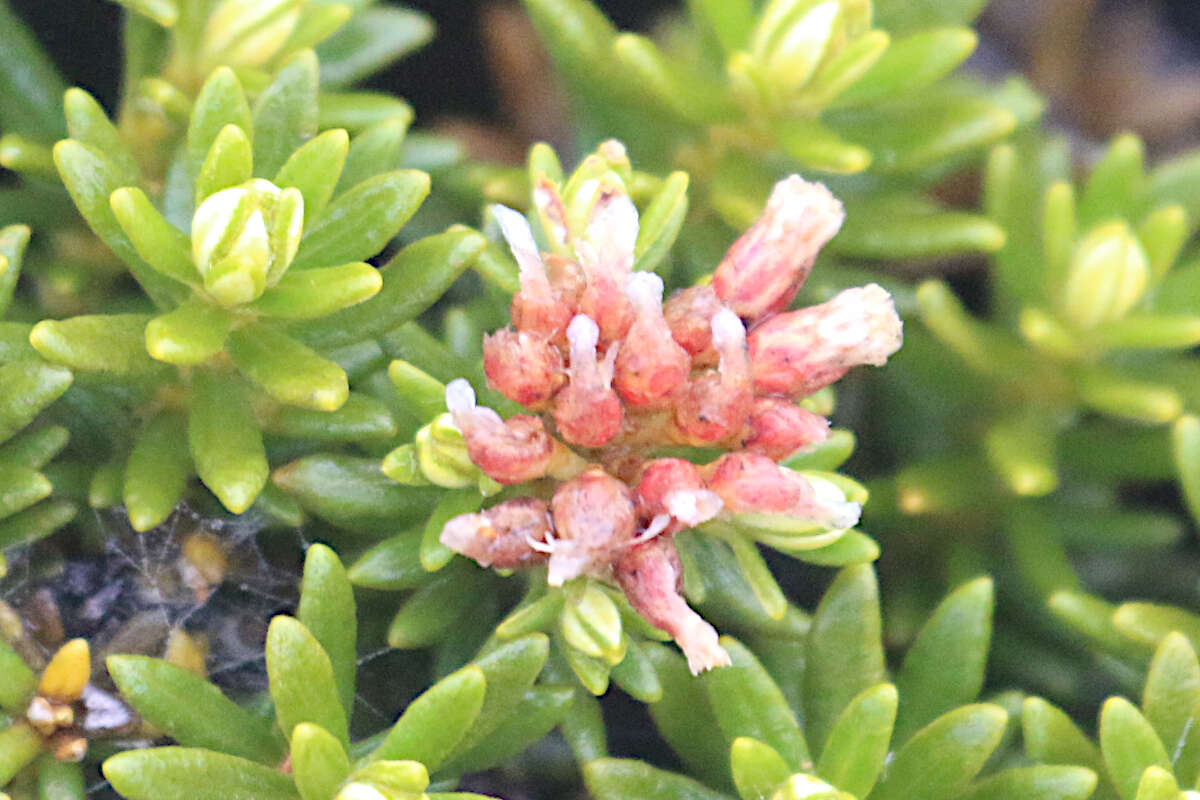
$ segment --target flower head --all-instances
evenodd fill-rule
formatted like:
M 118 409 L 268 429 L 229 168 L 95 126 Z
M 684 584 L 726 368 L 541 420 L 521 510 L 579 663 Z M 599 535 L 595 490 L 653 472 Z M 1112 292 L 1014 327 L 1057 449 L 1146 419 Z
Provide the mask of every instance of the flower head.
M 449 520 L 440 536 L 444 545 L 485 565 L 506 568 L 546 562 L 548 584 L 556 587 L 580 577 L 616 583 L 641 615 L 676 639 L 694 672 L 729 663 L 714 629 L 688 606 L 681 593 L 681 569 L 672 536 L 687 527 L 773 517 L 817 529 L 841 530 L 857 524 L 859 508 L 832 483 L 782 467 L 776 461 L 826 438 L 829 422 L 795 401 L 835 380 L 856 364 L 881 364 L 900 344 L 900 324 L 888 294 L 877 286 L 848 290 L 822 306 L 784 313 L 822 247 L 842 223 L 841 206 L 825 188 L 792 175 L 777 186 L 761 219 L 731 247 L 710 285 L 684 289 L 664 302 L 661 278 L 632 270 L 639 218 L 615 166 L 624 152 L 613 149 L 588 158 L 563 189 L 545 177 L 535 182 L 534 209 L 554 253 L 541 254 L 525 216 L 499 206 L 494 213 L 520 270 L 520 288 L 512 302 L 513 326 L 484 339 L 485 370 L 490 385 L 532 412 L 504 420 L 493 410 L 479 407 L 465 380 L 449 384 L 445 398 L 473 463 L 494 480 L 509 484 L 546 476 L 562 481 L 545 499 L 521 498 Z M 717 447 L 731 452 L 706 465 L 650 456 L 654 448 L 679 445 Z

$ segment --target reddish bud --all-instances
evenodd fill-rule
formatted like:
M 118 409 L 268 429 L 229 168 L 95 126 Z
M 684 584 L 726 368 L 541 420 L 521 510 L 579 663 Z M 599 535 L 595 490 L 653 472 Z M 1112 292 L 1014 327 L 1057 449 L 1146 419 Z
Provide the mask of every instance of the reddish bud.
M 624 483 L 594 466 L 578 477 L 559 486 L 550 504 L 556 538 L 553 542 L 547 581 L 556 586 L 581 575 L 605 576 L 620 554 L 631 545 L 636 533 L 637 523 L 632 492 Z
M 669 535 L 686 528 L 693 527 L 713 518 L 723 507 L 719 497 L 705 488 L 701 471 L 693 464 L 678 458 L 663 458 L 646 462 L 634 494 L 640 520 L 647 523 L 664 516 L 672 518 L 663 532 Z
M 574 312 L 552 288 L 528 223 L 520 213 L 501 205 L 495 205 L 492 210 L 519 268 L 520 289 L 510 304 L 510 313 L 516 329 L 537 334 L 546 339 L 553 339 L 561 335 Z
M 588 317 L 582 314 L 575 317 L 568 328 L 567 335 L 570 349 L 569 384 L 555 396 L 554 418 L 559 432 L 568 442 L 586 447 L 599 447 L 606 443 L 620 430 L 623 417 L 622 405 L 612 385 L 616 346 L 611 347 L 602 361 L 597 360 L 596 348 L 599 335 L 598 326 Z
M 693 358 L 698 367 L 717 363 L 717 355 L 712 349 L 712 318 L 724 307 L 710 285 L 692 287 L 675 293 L 664 304 L 664 316 L 673 337 Z
M 636 406 L 648 405 L 664 399 L 686 380 L 691 368 L 689 355 L 672 337 L 662 311 L 662 279 L 652 273 L 638 273 L 630 276 L 625 290 L 634 307 L 636 318 L 616 358 L 614 383 L 622 398 Z
M 891 296 L 875 283 L 863 287 L 846 289 L 824 304 L 778 315 L 755 327 L 748 339 L 755 389 L 763 394 L 781 394 L 794 397 L 805 396 L 836 381 L 854 366 L 868 364 L 879 366 L 901 346 L 902 324 L 895 310 Z
M 545 340 L 524 332 L 516 332 L 506 329 L 484 337 L 483 346 L 484 368 L 489 385 L 511 400 L 530 408 L 541 408 L 565 382 L 564 364 L 560 351 Z
M 777 397 L 761 397 L 756 399 L 748 420 L 743 445 L 744 449 L 763 454 L 776 461 L 786 458 L 800 448 L 822 442 L 828 437 L 829 423 L 827 419 L 803 408 L 786 399 Z
M 678 398 L 674 421 L 684 440 L 698 444 L 716 442 L 742 431 L 753 401 L 750 366 L 746 350 L 745 332 L 741 322 L 731 310 L 723 309 L 712 318 L 712 340 L 720 359 L 718 369 L 705 371 L 688 382 Z
M 838 231 L 845 217 L 841 203 L 821 184 L 806 182 L 796 174 L 775 184 L 762 216 L 730 248 L 714 274 L 712 284 L 717 296 L 745 320 L 752 322 L 786 308 L 808 276 L 819 251 Z
M 467 381 L 457 378 L 446 386 L 446 404 L 464 438 L 468 455 L 473 463 L 487 475 L 502 484 L 515 484 L 545 475 L 555 453 L 555 442 L 545 430 L 541 419 L 522 414 L 503 421 L 493 409 L 476 406 L 474 393 Z
M 660 537 L 633 547 L 616 566 L 615 576 L 632 607 L 649 622 L 672 636 L 687 658 L 689 669 L 694 674 L 731 663 L 728 654 L 720 645 L 716 631 L 688 606 L 681 593 L 682 568 L 673 540 Z
M 634 308 L 623 290 L 632 269 L 638 222 L 636 207 L 626 195 L 614 192 L 604 192 L 595 202 L 589 222 L 586 241 L 576 243 L 576 251 L 586 278 L 586 285 L 579 297 L 579 312 L 594 320 L 598 327 L 601 342 L 609 343 L 621 340 L 627 335 L 634 318 Z
M 548 505 L 543 501 L 527 496 L 506 501 L 481 512 L 457 516 L 446 523 L 440 535 L 442 544 L 454 551 L 474 560 L 482 566 L 509 569 L 544 561 L 553 533 Z
M 803 475 L 780 466 L 767 456 L 755 453 L 738 452 L 725 455 L 706 468 L 710 475 L 707 486 L 721 498 L 727 511 L 734 513 L 754 513 L 781 514 L 808 519 L 835 528 L 848 528 L 857 524 L 860 508 L 856 503 L 848 502 L 842 497 L 832 497 L 818 490 Z

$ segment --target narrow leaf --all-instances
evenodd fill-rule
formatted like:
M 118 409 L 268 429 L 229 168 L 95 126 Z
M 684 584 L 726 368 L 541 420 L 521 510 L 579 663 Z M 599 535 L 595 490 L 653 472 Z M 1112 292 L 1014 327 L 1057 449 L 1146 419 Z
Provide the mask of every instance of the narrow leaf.
M 290 777 L 276 769 L 213 751 L 180 747 L 163 747 L 144 750 L 130 750 L 111 757 L 103 763 L 103 775 L 121 795 L 132 800 L 229 800 L 233 798 L 253 798 L 257 800 L 297 800 L 299 796 Z
M 344 746 L 348 746 L 347 714 L 340 703 L 338 689 L 330 659 L 315 637 L 296 619 L 280 615 L 272 620 L 268 630 L 266 644 L 266 660 L 270 692 L 279 726 L 285 733 L 291 733 L 302 721 L 315 723 L 334 735 Z

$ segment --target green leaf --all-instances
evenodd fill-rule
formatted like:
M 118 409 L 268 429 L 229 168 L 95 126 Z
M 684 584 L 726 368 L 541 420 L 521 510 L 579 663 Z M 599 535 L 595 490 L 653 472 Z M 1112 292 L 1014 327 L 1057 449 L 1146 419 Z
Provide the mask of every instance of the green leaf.
M 584 765 L 584 780 L 590 794 L 597 800 L 728 800 L 729 796 L 712 790 L 689 778 L 653 767 L 639 760 L 629 759 L 601 758 Z
M 76 514 L 75 504 L 69 500 L 61 499 L 49 499 L 0 521 L 0 551 L 11 546 L 26 545 L 46 537 L 71 520 Z
M 982 577 L 959 587 L 941 602 L 907 653 L 896 681 L 900 702 L 895 737 L 897 744 L 906 741 L 911 734 L 945 712 L 975 699 L 982 688 L 991 635 L 994 603 L 994 585 L 990 578 Z
M 895 98 L 909 92 L 914 92 L 944 77 L 970 56 L 978 43 L 978 36 L 970 28 L 949 27 L 925 30 L 893 42 L 867 74 L 836 98 L 835 105 L 865 105 Z
M 388 367 L 388 377 L 397 390 L 400 401 L 405 404 L 418 420 L 432 419 L 445 412 L 445 385 L 421 369 L 403 360 L 393 360 Z
M 466 752 L 498 728 L 505 719 L 515 711 L 545 664 L 549 653 L 549 640 L 542 634 L 532 634 L 506 643 L 472 662 L 485 673 L 486 689 L 483 704 L 475 723 L 458 746 L 459 752 Z
M 233 798 L 253 798 L 257 800 L 296 800 L 299 796 L 290 777 L 275 768 L 263 766 L 240 758 L 207 750 L 179 747 L 162 747 L 145 750 L 130 750 L 111 757 L 103 763 L 103 775 L 121 795 L 132 800 L 229 800 Z
M 68 430 L 61 426 L 49 426 L 23 432 L 0 447 L 0 462 L 15 466 L 23 466 L 32 469 L 40 469 L 66 446 L 69 436 Z
M 305 457 L 277 469 L 272 476 L 277 485 L 297 498 L 305 508 L 326 519 L 349 526 L 385 522 L 390 530 L 400 520 L 415 521 L 425 515 L 440 492 L 427 489 L 417 489 L 396 484 L 379 471 L 379 460 L 340 455 L 314 455 Z
M 1138 784 L 1137 791 L 1135 796 L 1136 800 L 1175 800 L 1181 796 L 1178 784 L 1170 771 L 1156 766 L 1150 766 L 1144 771 Z
M 1085 230 L 1098 223 L 1123 217 L 1127 210 L 1135 206 L 1142 194 L 1144 185 L 1144 148 L 1140 139 L 1132 134 L 1124 134 L 1114 139 L 1103 157 L 1093 168 L 1078 204 L 1078 215 L 1081 228 Z
M 754 4 L 749 0 L 688 0 L 687 7 L 693 20 L 719 41 L 722 48 L 728 53 L 744 48 L 747 44 L 754 24 Z
M 373 125 L 356 136 L 350 144 L 345 170 L 339 180 L 337 191 L 344 191 L 377 174 L 398 168 L 401 159 L 403 143 L 412 118 L 400 116 Z
M 125 467 L 123 487 L 123 501 L 128 514 L 130 525 L 137 531 L 146 531 L 164 522 L 182 498 L 192 466 L 188 450 L 187 421 L 181 413 L 164 410 L 148 421 L 138 434 Z
M 337 684 L 329 657 L 313 634 L 299 621 L 291 617 L 281 615 L 273 618 L 268 629 L 266 644 L 266 660 L 270 692 L 279 726 L 286 734 L 292 731 L 302 722 L 311 722 L 321 726 L 336 737 L 344 746 L 348 746 L 347 714 L 339 700 Z
M 137 162 L 104 110 L 90 94 L 80 88 L 71 88 L 64 93 L 64 110 L 69 137 L 105 155 L 115 168 L 114 178 L 122 185 L 135 185 L 140 183 L 140 171 Z
M 386 93 L 362 91 L 341 93 L 323 92 L 320 99 L 319 124 L 320 129 L 344 128 L 352 132 L 361 130 L 383 121 L 398 117 L 413 118 L 413 109 L 407 102 Z
M 1200 736 L 1195 729 L 1197 718 L 1200 714 L 1200 660 L 1185 636 L 1173 632 L 1162 640 L 1150 665 L 1142 696 L 1143 713 L 1172 757 L 1174 772 L 1185 785 L 1192 785 L 1200 768 Z
M 846 532 L 833 543 L 817 549 L 807 549 L 792 551 L 785 548 L 777 548 L 800 560 L 818 565 L 838 567 L 875 561 L 880 555 L 880 547 L 871 537 L 854 530 Z
M 1188 508 L 1194 520 L 1200 520 L 1200 418 L 1193 415 L 1184 415 L 1176 422 L 1172 430 L 1172 452 L 1179 477 L 1179 483 Z
M 540 38 L 552 55 L 557 67 L 569 80 L 595 89 L 602 86 L 611 92 L 611 79 L 621 74 L 614 68 L 609 55 L 616 30 L 603 13 L 587 0 L 523 0 L 522 4 L 534 25 Z
M 924 800 L 948 800 L 961 794 L 998 745 L 1005 730 L 1008 714 L 997 705 L 978 704 L 961 707 L 940 717 L 913 735 L 897 753 L 888 770 L 871 794 L 872 800 L 900 800 L 919 796 Z
M 348 379 L 341 367 L 271 326 L 255 323 L 236 330 L 229 337 L 227 350 L 239 370 L 279 402 L 322 411 L 333 411 L 341 407 L 348 397 Z
M 742 800 L 770 800 L 775 791 L 790 775 L 792 771 L 779 753 L 769 746 L 753 738 L 747 737 L 739 737 L 732 742 L 730 755 L 731 771 L 735 785 Z
M 44 741 L 40 734 L 27 724 L 22 722 L 0 729 L 0 786 L 5 786 L 43 751 Z
M 10 303 L 21 268 L 22 259 L 30 237 L 30 228 L 23 225 L 11 225 L 0 229 L 0 317 L 4 314 Z
M 301 269 L 369 258 L 379 252 L 399 231 L 421 204 L 429 191 L 430 181 L 427 174 L 413 170 L 398 170 L 378 175 L 359 184 L 335 198 L 316 221 L 308 225 L 291 269 Z
M 391 7 L 374 7 L 361 12 L 354 17 L 333 36 L 318 47 L 317 52 L 320 57 L 322 85 L 333 87 L 345 87 L 379 71 L 395 60 L 427 43 L 434 35 L 434 26 L 426 15 L 411 9 Z
M 836 720 L 817 764 L 816 772 L 818 776 L 845 791 L 863 799 L 869 795 L 884 766 L 892 739 L 893 725 L 896 719 L 898 697 L 896 687 L 891 684 L 881 684 L 863 691 L 850 702 Z
M 1139 782 L 1146 767 L 1157 766 L 1169 772 L 1171 765 L 1167 752 L 1150 724 L 1137 708 L 1122 697 L 1111 697 L 1102 706 L 1100 715 L 1099 734 L 1100 745 L 1108 775 L 1122 798 L 1133 800 L 1137 794 Z
M 240 185 L 253 177 L 253 150 L 249 137 L 239 126 L 230 124 L 221 129 L 209 150 L 199 170 L 195 183 L 194 203 L 198 207 L 208 197 L 224 189 Z M 130 228 L 126 227 L 127 234 Z
M 0 708 L 13 715 L 24 714 L 37 686 L 38 679 L 24 661 L 7 642 L 0 641 L 0 694 Z
M 573 699 L 560 723 L 560 730 L 576 759 L 581 764 L 595 759 L 607 757 L 608 753 L 606 732 L 599 701 L 580 686 L 575 690 Z
M 192 172 L 198 173 L 219 133 L 228 125 L 236 125 L 249 137 L 254 138 L 253 115 L 241 85 L 233 71 L 227 67 L 218 67 L 206 80 L 193 106 L 187 134 L 187 153 Z
M 86 796 L 83 771 L 80 764 L 58 761 L 48 753 L 43 755 L 36 767 L 37 772 L 38 800 L 85 800 Z
M 368 550 L 349 569 L 348 574 L 352 583 L 365 588 L 384 590 L 396 590 L 413 588 L 425 580 L 428 574 L 419 561 L 419 548 L 422 535 L 420 529 L 403 533 L 382 541 Z
M 965 800 L 1008 800 L 1013 797 L 1025 800 L 1084 800 L 1091 796 L 1097 784 L 1097 774 L 1090 769 L 1072 766 L 1033 766 L 1006 769 L 973 784 L 967 792 L 960 796 Z
M 1190 235 L 1190 223 L 1185 209 L 1179 205 L 1170 205 L 1155 210 L 1145 217 L 1137 228 L 1137 235 L 1146 252 L 1149 261 L 1151 285 L 1158 284 L 1169 271 Z
M 488 241 L 478 232 L 461 226 L 453 226 L 443 233 L 423 238 L 403 248 L 379 271 L 384 285 L 377 295 L 356 307 L 329 315 L 296 331 L 296 335 L 312 346 L 324 349 L 348 344 L 381 334 L 415 318 L 431 306 L 484 250 Z
M 441 543 L 440 536 L 445 524 L 452 518 L 479 510 L 484 499 L 477 489 L 473 489 L 447 491 L 443 493 L 425 526 L 420 547 L 420 561 L 425 570 L 433 572 L 443 568 L 454 556 L 454 552 Z
M 187 295 L 186 288 L 160 274 L 142 259 L 133 244 L 123 231 L 109 203 L 111 194 L 124 185 L 117 168 L 105 154 L 80 142 L 68 139 L 58 142 L 54 148 L 54 160 L 60 175 L 75 204 L 91 228 L 126 265 L 151 300 L 160 308 L 171 308 Z
M 393 648 L 404 649 L 424 647 L 436 643 L 440 636 L 459 620 L 476 600 L 467 588 L 469 584 L 464 581 L 465 568 L 439 571 L 406 600 L 391 622 L 387 632 L 387 644 Z
M 878 0 L 873 3 L 875 14 L 875 26 L 889 30 L 901 32 L 914 31 L 941 25 L 968 25 L 980 14 L 987 0 Z
M 808 638 L 808 660 L 805 673 L 805 732 L 814 747 L 821 748 L 837 717 L 848 703 L 863 690 L 885 681 L 877 581 L 870 565 L 855 565 L 841 570 L 818 606 Z
M 286 272 L 277 285 L 269 290 L 258 300 L 248 305 L 248 309 L 269 317 L 301 320 L 318 318 L 363 302 L 378 294 L 384 282 L 379 270 L 363 262 L 354 262 L 338 266 Z
M 487 681 L 483 672 L 478 666 L 468 666 L 442 679 L 413 700 L 390 730 L 382 743 L 371 754 L 371 759 L 409 759 L 421 762 L 430 770 L 436 770 L 443 761 L 456 751 L 457 746 L 472 728 L 483 706 Z
M 29 507 L 50 495 L 53 490 L 51 482 L 42 474 L 32 469 L 16 465 L 0 464 L 0 520 Z
M 214 685 L 190 672 L 161 659 L 132 655 L 112 655 L 105 661 L 110 674 L 123 696 L 143 718 L 184 746 L 209 749 L 272 766 L 277 766 L 285 754 L 274 736 L 270 722 L 232 702 Z
M 195 373 L 194 396 L 188 423 L 189 448 L 199 477 L 229 511 L 240 513 L 248 508 L 262 490 L 268 476 L 269 468 L 261 435 L 253 417 L 249 395 L 244 385 L 230 376 L 213 374 L 206 370 Z
M 688 768 L 689 772 L 711 784 L 724 786 L 729 784 L 728 759 L 728 746 L 711 705 L 705 682 L 690 673 L 683 658 L 675 651 L 664 646 L 647 642 L 642 645 L 645 653 L 653 665 L 663 687 L 663 696 L 661 700 L 650 705 L 648 709 L 659 732 Z
M 635 259 L 634 270 L 655 270 L 668 255 L 681 229 L 688 210 L 688 200 L 687 195 L 689 180 L 687 173 L 677 171 L 672 173 L 665 179 L 653 198 L 640 215 L 638 236 L 635 245 Z
M 343 128 L 325 131 L 300 147 L 290 154 L 272 181 L 281 188 L 293 187 L 299 189 L 303 197 L 306 226 L 318 219 L 332 196 L 345 167 L 350 144 L 349 136 Z
M 830 105 L 845 91 L 854 86 L 866 75 L 872 71 L 891 44 L 890 36 L 883 30 L 869 30 L 849 41 L 826 60 L 796 98 L 797 104 L 802 106 L 823 107 Z M 846 15 L 843 7 L 843 22 Z
M 277 174 L 293 152 L 314 136 L 318 130 L 318 63 L 313 51 L 302 51 L 287 61 L 279 71 L 274 80 L 259 96 L 254 107 L 253 163 L 255 175 L 269 179 Z
M 30 334 L 30 342 L 44 358 L 77 370 L 109 372 L 119 375 L 135 375 L 152 373 L 161 369 L 161 365 L 149 357 L 145 347 L 144 332 L 150 317 L 141 314 L 82 315 L 63 320 L 45 320 L 35 325 Z
M 849 142 L 832 129 L 815 120 L 791 119 L 775 126 L 774 133 L 779 145 L 789 156 L 815 169 L 836 174 L 853 174 L 865 170 L 872 162 L 872 155 L 869 150 L 855 143 Z
M 179 16 L 179 9 L 175 0 L 115 0 L 121 5 L 150 19 L 162 26 L 169 28 L 175 24 Z
M 709 700 L 725 738 L 730 743 L 741 736 L 750 736 L 774 748 L 785 760 L 793 771 L 804 770 L 812 761 L 799 724 L 780 689 L 752 653 L 737 641 L 723 636 L 721 642 L 732 659 L 730 666 L 709 671 L 703 677 Z
M 643 703 L 655 703 L 661 700 L 664 691 L 653 664 L 645 653 L 639 642 L 625 635 L 621 645 L 625 657 L 612 667 L 611 674 L 612 680 L 628 694 Z
M 1112 625 L 1123 635 L 1144 646 L 1155 647 L 1172 631 L 1177 631 L 1188 637 L 1195 649 L 1200 639 L 1200 616 L 1176 607 L 1142 602 L 1122 603 L 1112 614 Z
M 154 206 L 142 190 L 135 187 L 124 187 L 113 192 L 109 199 L 112 212 L 123 231 L 129 238 L 140 257 L 161 274 L 174 280 L 198 286 L 202 282 L 192 260 L 190 237 L 170 223 Z
M 385 403 L 369 395 L 358 392 L 350 392 L 345 403 L 335 411 L 320 411 L 283 405 L 267 410 L 258 410 L 259 419 L 264 433 L 291 438 L 313 441 L 341 442 L 389 439 L 397 435 L 397 424 Z
M 223 352 L 228 335 L 237 320 L 232 314 L 199 298 L 193 298 L 172 311 L 150 320 L 144 327 L 145 350 L 157 361 L 186 366 L 199 365 Z
M 350 761 L 342 744 L 330 733 L 318 725 L 302 721 L 293 731 L 291 737 L 290 757 L 293 777 L 298 791 L 303 800 L 330 800 L 350 773 Z
M 345 569 L 333 550 L 322 544 L 317 543 L 310 546 L 306 554 L 304 570 L 300 588 L 300 600 L 296 613 L 297 618 L 317 640 L 328 656 L 335 676 L 342 705 L 348 717 L 353 713 L 357 662 L 357 623 L 354 594 Z
M 478 771 L 489 768 L 508 760 L 547 735 L 560 720 L 574 697 L 574 689 L 570 687 L 537 686 L 529 689 L 511 714 L 486 736 L 469 748 L 464 748 L 449 758 L 441 770 L 447 774 Z
M 48 145 L 63 136 L 65 131 L 62 118 L 60 101 L 66 88 L 53 63 L 17 15 L 5 3 L 0 5 L 0 41 L 4 41 L 4 47 L 0 49 L 0 125 L 5 131 L 22 133 Z

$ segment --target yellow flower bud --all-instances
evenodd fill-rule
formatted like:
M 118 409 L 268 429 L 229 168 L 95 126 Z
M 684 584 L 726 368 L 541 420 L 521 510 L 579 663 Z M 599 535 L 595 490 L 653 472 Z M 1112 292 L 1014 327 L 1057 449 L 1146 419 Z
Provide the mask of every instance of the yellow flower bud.
M 1093 228 L 1075 248 L 1062 294 L 1061 305 L 1064 316 L 1079 328 L 1087 329 L 1122 317 L 1143 297 L 1149 277 L 1149 260 L 1138 238 L 1125 222 L 1111 222 Z
M 69 703 L 79 699 L 90 678 L 90 647 L 85 639 L 74 639 L 61 646 L 43 672 L 38 689 L 38 695 L 58 702 Z
M 208 197 L 195 212 L 192 222 L 193 261 L 203 279 L 206 293 L 223 306 L 228 307 L 248 303 L 260 297 L 266 289 L 276 285 L 292 261 L 298 249 L 304 218 L 303 197 L 297 188 L 282 189 L 263 179 L 254 179 L 241 185 L 222 190 Z

